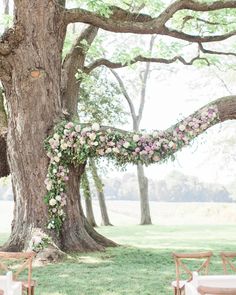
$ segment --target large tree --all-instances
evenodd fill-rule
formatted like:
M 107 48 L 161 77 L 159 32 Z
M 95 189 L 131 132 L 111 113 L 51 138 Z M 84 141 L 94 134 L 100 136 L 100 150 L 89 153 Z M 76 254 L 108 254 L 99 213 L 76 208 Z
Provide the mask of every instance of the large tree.
M 200 57 L 200 52 L 211 54 L 213 50 L 206 49 L 203 44 L 228 39 L 236 34 L 236 28 L 229 29 L 224 25 L 226 29 L 210 30 L 206 32 L 201 28 L 191 33 L 187 24 L 193 20 L 202 24 L 215 26 L 211 18 L 211 13 L 218 24 L 217 29 L 220 25 L 215 13 L 236 8 L 236 2 L 227 0 L 223 1 L 200 1 L 180 0 L 174 2 L 152 16 L 139 12 L 133 12 L 132 4 L 127 11 L 123 9 L 127 2 L 120 2 L 122 7 L 111 6 L 105 5 L 101 0 L 98 11 L 94 11 L 94 1 L 87 1 L 87 6 L 71 9 L 65 8 L 65 0 L 14 0 L 14 25 L 2 35 L 0 43 L 0 78 L 4 88 L 7 106 L 8 120 L 7 148 L 15 201 L 14 218 L 11 235 L 4 249 L 13 250 L 20 250 L 27 246 L 28 241 L 31 237 L 33 228 L 40 228 L 45 231 L 45 226 L 48 221 L 48 211 L 44 201 L 46 191 L 44 183 L 49 162 L 42 143 L 52 130 L 53 126 L 65 118 L 73 118 L 77 113 L 77 101 L 79 92 L 80 82 L 76 80 L 75 75 L 79 69 L 86 73 L 90 72 L 100 65 L 116 68 L 125 65 L 104 59 L 95 60 L 92 64 L 85 65 L 87 49 L 81 45 L 81 41 L 89 47 L 96 36 L 99 28 L 112 32 L 142 34 L 157 34 L 191 42 L 199 45 L 199 55 L 194 60 Z M 83 213 L 79 196 L 79 183 L 84 167 L 84 163 L 76 167 L 71 164 L 67 192 L 67 204 L 65 208 L 66 218 L 59 234 L 48 231 L 59 247 L 65 250 L 100 250 L 115 244 L 98 234 L 88 223 Z M 77 39 L 67 56 L 62 61 L 62 51 L 68 25 L 75 22 L 90 24 Z M 218 99 L 214 104 L 219 118 L 216 122 L 236 118 L 236 96 Z M 132 62 L 144 61 L 164 62 L 162 58 L 156 57 L 139 56 L 133 58 Z M 173 27 L 175 15 L 183 19 L 183 25 L 177 28 Z M 168 63 L 178 60 L 189 65 L 183 57 L 175 56 L 164 61 Z M 203 128 L 199 134 L 208 128 Z M 208 13 L 201 17 L 201 13 Z

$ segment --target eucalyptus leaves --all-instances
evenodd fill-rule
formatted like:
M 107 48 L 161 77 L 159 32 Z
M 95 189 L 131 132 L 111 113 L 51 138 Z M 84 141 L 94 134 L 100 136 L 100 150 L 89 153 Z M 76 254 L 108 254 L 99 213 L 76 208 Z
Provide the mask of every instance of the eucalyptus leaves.
M 204 108 L 193 116 L 187 118 L 167 131 L 155 131 L 150 134 L 126 132 L 116 129 L 101 127 L 96 123 L 91 125 L 72 122 L 63 122 L 55 127 L 55 131 L 53 135 L 48 138 L 45 143 L 47 154 L 50 160 L 47 177 L 45 181 L 46 187 L 48 192 L 45 199 L 49 209 L 49 218 L 48 229 L 54 229 L 59 233 L 65 218 L 64 207 L 66 204 L 66 182 L 68 181 L 69 167 L 70 164 L 78 165 L 84 163 L 88 157 L 101 157 L 105 156 L 116 161 L 120 166 L 129 163 L 137 164 L 140 163 L 147 165 L 165 160 L 170 157 L 174 158 L 174 153 L 190 142 L 194 138 L 205 130 L 219 121 L 217 106 L 212 105 L 207 108 Z

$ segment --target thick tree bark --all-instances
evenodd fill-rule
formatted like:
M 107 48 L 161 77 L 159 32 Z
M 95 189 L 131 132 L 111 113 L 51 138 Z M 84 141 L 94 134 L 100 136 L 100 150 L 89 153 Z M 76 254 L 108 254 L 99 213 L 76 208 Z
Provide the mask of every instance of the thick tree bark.
M 101 179 L 98 173 L 96 165 L 93 159 L 90 159 L 90 164 L 91 170 L 96 188 L 97 192 L 98 200 L 99 200 L 99 204 L 101 215 L 102 220 L 101 225 L 106 226 L 110 226 L 112 225 L 109 219 L 109 218 L 106 205 L 104 192 L 103 188 L 103 184 Z
M 44 197 L 46 193 L 44 181 L 47 173 L 48 161 L 43 145 L 45 139 L 54 125 L 62 118 L 61 87 L 61 55 L 66 29 L 59 7 L 56 3 L 48 0 L 37 1 L 33 0 L 16 1 L 16 19 L 20 19 L 25 31 L 24 38 L 16 50 L 6 58 L 12 69 L 11 80 L 3 81 L 5 87 L 9 113 L 8 124 L 8 143 L 9 159 L 15 198 L 14 220 L 12 224 L 12 233 L 4 248 L 11 251 L 18 251 L 26 248 L 32 233 L 32 228 L 40 228 L 45 231 L 48 218 L 47 208 L 44 202 Z M 70 179 L 68 186 L 68 195 L 66 211 L 67 217 L 60 236 L 48 232 L 63 250 L 102 250 L 106 246 L 111 246 L 115 244 L 96 233 L 86 220 L 81 206 L 78 182 L 83 171 L 83 167 L 76 169 L 71 166 Z
M 85 202 L 86 213 L 86 217 L 90 225 L 91 225 L 94 227 L 96 227 L 97 226 L 94 215 L 93 210 L 91 193 L 90 186 L 88 178 L 87 173 L 85 170 L 82 176 L 81 188 L 82 188 L 84 198 Z

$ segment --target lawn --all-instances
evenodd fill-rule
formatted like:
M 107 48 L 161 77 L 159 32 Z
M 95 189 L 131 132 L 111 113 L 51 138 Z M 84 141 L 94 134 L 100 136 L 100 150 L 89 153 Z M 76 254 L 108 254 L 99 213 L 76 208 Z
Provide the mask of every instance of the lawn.
M 36 295 L 140 295 L 165 295 L 173 293 L 170 284 L 175 275 L 174 265 L 171 255 L 172 251 L 199 251 L 212 250 L 215 254 L 212 260 L 211 269 L 211 273 L 222 273 L 222 268 L 218 255 L 221 250 L 230 250 L 235 251 L 236 245 L 236 226 L 231 225 L 181 226 L 158 226 L 151 226 L 102 227 L 97 230 L 101 233 L 122 245 L 121 247 L 107 249 L 107 251 L 100 253 L 88 253 L 72 254 L 65 262 L 38 268 L 34 268 L 33 272 L 34 278 L 38 281 L 38 285 L 36 289 Z M 1 234 L 0 239 L 1 244 L 7 238 L 7 234 Z

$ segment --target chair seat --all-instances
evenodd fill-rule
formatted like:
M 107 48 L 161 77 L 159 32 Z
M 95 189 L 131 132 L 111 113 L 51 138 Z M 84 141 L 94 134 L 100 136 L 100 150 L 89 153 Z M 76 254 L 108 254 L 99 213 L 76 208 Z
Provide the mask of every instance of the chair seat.
M 185 280 L 180 280 L 179 283 L 179 288 L 182 289 L 185 285 L 187 281 L 186 280 L 184 281 Z M 171 283 L 172 287 L 177 288 L 177 281 L 174 281 Z

